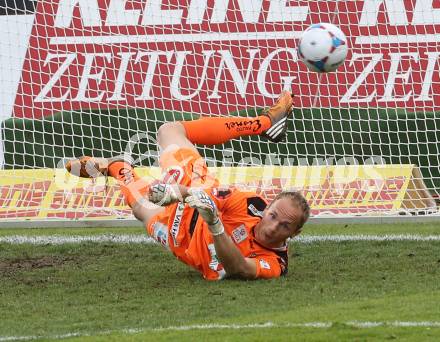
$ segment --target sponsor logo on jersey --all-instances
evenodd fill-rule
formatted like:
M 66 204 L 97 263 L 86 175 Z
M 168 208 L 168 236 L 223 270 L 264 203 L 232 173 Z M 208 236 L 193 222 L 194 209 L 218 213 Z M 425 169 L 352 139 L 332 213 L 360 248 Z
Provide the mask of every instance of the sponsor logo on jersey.
M 260 219 L 263 215 L 263 212 L 267 205 L 265 201 L 260 197 L 252 197 L 247 199 L 247 203 L 248 209 L 247 211 L 249 216 L 250 215 L 256 217 L 260 217 Z
M 260 259 L 259 261 L 261 268 L 269 270 L 271 269 L 269 263 L 263 259 Z
M 171 230 L 171 236 L 173 240 L 174 246 L 178 246 L 179 244 L 177 237 L 179 233 L 181 221 L 182 220 L 183 212 L 185 207 L 185 203 L 179 202 L 178 206 L 177 206 L 174 218 L 172 223 Z
M 229 197 L 232 193 L 232 192 L 230 189 L 226 188 L 213 188 L 212 191 L 213 195 L 219 199 L 225 199 Z
M 249 211 L 254 215 L 252 216 L 257 216 L 261 217 L 263 216 L 263 212 L 259 210 L 252 204 L 248 206 Z
M 209 264 L 209 268 L 216 272 L 217 272 L 219 280 L 225 277 L 226 273 L 222 265 L 219 261 L 216 252 L 214 244 L 210 244 L 207 246 L 211 257 L 211 260 Z
M 160 222 L 157 222 L 153 223 L 153 238 L 165 247 L 169 249 L 168 238 L 168 227 Z
M 248 236 L 248 234 L 244 225 L 241 225 L 233 230 L 232 233 L 232 237 L 235 242 L 237 244 L 245 240 Z

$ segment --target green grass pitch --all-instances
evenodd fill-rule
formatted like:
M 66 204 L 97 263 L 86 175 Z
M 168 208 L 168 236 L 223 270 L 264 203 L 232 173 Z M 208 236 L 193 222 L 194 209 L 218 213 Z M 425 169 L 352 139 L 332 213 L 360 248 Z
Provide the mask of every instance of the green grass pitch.
M 291 242 L 289 275 L 285 278 L 265 281 L 247 281 L 229 280 L 218 282 L 205 282 L 199 274 L 180 263 L 159 245 L 132 243 L 89 242 L 63 244 L 14 244 L 1 240 L 12 235 L 29 236 L 43 236 L 120 234 L 143 235 L 143 228 L 86 229 L 6 229 L 0 230 L 0 341 L 40 339 L 44 340 L 99 341 L 159 341 L 163 340 L 264 341 L 294 340 L 299 341 L 355 341 L 388 340 L 413 341 L 440 340 L 440 239 L 391 241 L 323 241 L 306 243 L 298 241 Z M 395 235 L 440 237 L 440 224 L 412 224 L 389 225 L 307 225 L 303 236 L 366 235 Z

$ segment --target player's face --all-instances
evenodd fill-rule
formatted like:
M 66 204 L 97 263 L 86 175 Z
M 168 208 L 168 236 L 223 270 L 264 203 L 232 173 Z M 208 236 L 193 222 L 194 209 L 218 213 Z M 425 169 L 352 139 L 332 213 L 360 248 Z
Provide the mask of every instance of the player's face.
M 292 205 L 291 199 L 287 198 L 281 198 L 274 202 L 264 210 L 262 219 L 255 228 L 255 234 L 257 241 L 266 247 L 272 248 L 281 247 L 287 238 L 297 235 L 300 231 L 297 227 L 301 217 L 302 213 L 301 209 Z

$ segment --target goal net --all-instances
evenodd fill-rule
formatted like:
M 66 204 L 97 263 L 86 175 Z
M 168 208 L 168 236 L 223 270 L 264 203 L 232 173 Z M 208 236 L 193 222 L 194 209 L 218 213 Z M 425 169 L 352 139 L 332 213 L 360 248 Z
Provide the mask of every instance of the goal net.
M 296 96 L 294 116 L 289 125 L 286 143 L 271 144 L 257 137 L 239 139 L 221 146 L 198 148 L 223 181 L 261 193 L 270 199 L 281 190 L 291 189 L 303 192 L 311 206 L 313 216 L 436 215 L 440 183 L 440 5 L 439 1 L 409 0 L 325 1 L 249 0 L 7 0 L 0 3 L 0 102 L 1 114 L 0 165 L 0 218 L 15 220 L 42 219 L 99 219 L 132 217 L 116 184 L 97 180 L 80 180 L 66 175 L 62 167 L 65 160 L 84 155 L 108 157 L 124 153 L 132 154 L 143 177 L 161 177 L 157 167 L 158 147 L 155 138 L 158 127 L 165 122 L 192 119 L 202 116 L 255 116 L 265 107 L 271 105 L 283 89 L 291 90 Z M 348 37 L 349 53 L 345 64 L 332 74 L 311 73 L 298 59 L 296 48 L 301 33 L 309 24 L 327 22 L 338 25 Z

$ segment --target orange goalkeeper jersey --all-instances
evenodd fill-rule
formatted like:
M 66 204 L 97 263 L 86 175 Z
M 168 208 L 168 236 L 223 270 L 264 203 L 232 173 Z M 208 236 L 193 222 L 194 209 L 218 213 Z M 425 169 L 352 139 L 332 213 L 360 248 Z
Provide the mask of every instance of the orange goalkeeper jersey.
M 233 188 L 218 188 L 218 182 L 214 179 L 213 186 L 206 190 L 216 204 L 226 232 L 231 238 L 243 256 L 255 260 L 257 272 L 257 278 L 269 278 L 278 277 L 287 273 L 288 260 L 287 245 L 277 249 L 269 249 L 259 244 L 255 239 L 254 228 L 261 219 L 263 210 L 268 205 L 263 198 L 252 192 L 243 192 Z M 216 255 L 213 239 L 207 225 L 196 210 L 183 203 L 177 203 L 167 207 L 164 212 L 153 217 L 147 227 L 148 234 L 167 248 L 180 260 L 201 272 L 205 279 L 212 280 L 222 279 L 226 274 Z M 196 158 L 200 160 L 200 155 L 191 149 L 181 149 L 172 155 L 172 163 L 167 163 L 168 159 L 161 158 L 162 166 L 166 169 L 165 178 L 169 177 L 181 184 L 188 186 L 194 185 L 194 167 Z M 207 167 L 198 167 L 196 177 L 205 181 L 208 176 Z M 182 162 L 176 166 L 176 160 Z M 199 166 L 205 164 L 199 162 Z

